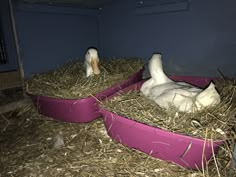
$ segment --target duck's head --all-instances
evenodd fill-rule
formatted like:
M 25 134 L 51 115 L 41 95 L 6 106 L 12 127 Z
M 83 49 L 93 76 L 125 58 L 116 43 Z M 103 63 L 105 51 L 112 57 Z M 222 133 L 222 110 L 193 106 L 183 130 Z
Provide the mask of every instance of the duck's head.
M 98 53 L 96 49 L 94 48 L 89 48 L 86 53 L 85 55 L 85 59 L 86 73 L 86 77 L 87 77 L 91 76 L 95 74 L 96 75 L 100 74 L 100 70 L 98 65 L 99 61 Z

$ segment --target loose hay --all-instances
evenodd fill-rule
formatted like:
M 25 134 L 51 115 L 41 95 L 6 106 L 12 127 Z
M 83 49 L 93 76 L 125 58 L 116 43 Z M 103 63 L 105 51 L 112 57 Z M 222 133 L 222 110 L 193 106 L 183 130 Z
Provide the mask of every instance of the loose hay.
M 42 95 L 56 98 L 60 98 L 77 99 L 84 98 L 102 91 L 126 79 L 133 74 L 142 68 L 144 63 L 141 59 L 129 59 L 121 58 L 123 59 L 102 60 L 99 67 L 100 67 L 101 73 L 92 77 L 86 78 L 86 74 L 85 69 L 83 62 L 79 61 L 71 62 L 62 66 L 55 70 L 48 73 L 34 75 L 31 79 L 27 81 L 26 86 L 27 92 L 36 95 Z
M 110 111 L 114 112 L 125 117 L 135 120 L 142 123 L 170 131 L 196 137 L 212 139 L 225 139 L 227 135 L 235 131 L 236 119 L 236 80 L 230 81 L 222 81 L 217 83 L 215 87 L 219 87 L 221 97 L 222 101 L 219 105 L 212 108 L 206 109 L 200 112 L 194 113 L 185 113 L 179 112 L 174 108 L 167 111 L 158 106 L 155 102 L 150 100 L 141 94 L 140 91 L 134 90 L 124 94 L 122 94 L 112 99 L 105 102 L 102 106 Z M 208 133 L 206 137 L 206 130 Z
M 96 120 L 92 122 L 84 124 L 80 124 L 60 122 L 43 116 L 38 114 L 33 105 L 29 105 L 18 110 L 0 116 L 0 176 L 39 177 L 49 176 L 82 177 L 127 177 L 125 176 L 146 177 L 162 176 L 173 177 L 191 177 L 206 176 L 213 177 L 217 176 L 216 167 L 213 162 L 209 162 L 208 169 L 204 171 L 194 171 L 185 169 L 173 164 L 162 161 L 151 157 L 134 149 L 130 149 L 118 143 L 114 142 L 107 136 L 105 128 L 101 119 Z M 230 152 L 226 146 L 221 148 L 220 152 L 216 157 L 221 176 L 232 176 L 236 171 L 230 171 L 227 165 L 230 159 Z M 64 140 L 64 146 L 60 148 L 53 148 L 54 138 L 60 134 Z
M 145 177 L 159 176 L 180 177 L 196 177 L 204 176 L 208 177 L 223 176 L 221 177 L 236 176 L 236 170 L 231 168 L 232 150 L 236 139 L 235 130 L 235 122 L 230 122 L 233 116 L 235 120 L 235 81 L 229 83 L 221 82 L 218 86 L 222 97 L 225 101 L 225 107 L 221 108 L 222 114 L 214 118 L 216 110 L 207 110 L 201 114 L 202 118 L 197 119 L 201 126 L 200 129 L 208 128 L 208 136 L 212 139 L 215 132 L 209 133 L 212 125 L 206 126 L 206 122 L 200 122 L 207 118 L 216 121 L 219 128 L 224 131 L 224 125 L 228 125 L 228 130 L 224 136 L 227 141 L 220 149 L 219 153 L 210 160 L 207 168 L 201 171 L 194 171 L 185 169 L 173 164 L 156 159 L 138 151 L 126 147 L 111 140 L 107 135 L 106 130 L 101 119 L 98 119 L 92 122 L 84 124 L 60 122 L 38 114 L 33 105 L 24 106 L 18 110 L 0 115 L 0 176 L 45 177 L 43 176 L 88 177 L 86 176 L 95 177 L 122 177 L 126 176 Z M 63 138 L 64 144 L 59 148 L 54 147 L 55 140 L 58 136 Z M 177 120 L 177 116 L 174 111 L 173 114 L 168 114 L 172 119 Z M 191 120 L 195 120 L 194 115 L 190 114 Z M 141 102 L 136 102 L 134 106 L 138 106 Z M 129 97 L 122 102 L 129 102 Z M 145 118 L 150 113 L 143 113 Z M 179 113 L 178 117 L 186 116 Z M 43 90 L 38 93 L 45 94 Z M 165 127 L 170 129 L 170 124 Z M 58 88 L 63 87 L 59 83 Z M 200 126 L 196 122 L 194 126 Z M 225 119 L 221 120 L 224 115 Z M 41 86 L 39 82 L 37 86 Z M 223 138 L 217 135 L 218 138 Z M 132 111 L 137 112 L 138 110 Z

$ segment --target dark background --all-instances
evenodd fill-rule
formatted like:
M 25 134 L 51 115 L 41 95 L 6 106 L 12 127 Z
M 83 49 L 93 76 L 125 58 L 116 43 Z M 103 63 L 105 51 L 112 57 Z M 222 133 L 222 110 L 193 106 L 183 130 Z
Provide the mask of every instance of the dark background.
M 235 60 L 236 50 L 236 0 L 161 0 L 112 0 L 102 4 L 90 7 L 83 5 L 73 4 L 33 3 L 21 1 L 12 1 L 17 33 L 19 41 L 20 56 L 23 61 L 23 66 L 26 78 L 33 73 L 39 73 L 48 71 L 70 60 L 83 57 L 87 48 L 91 46 L 97 47 L 101 58 L 121 57 L 142 57 L 147 61 L 154 52 L 159 52 L 163 54 L 163 61 L 165 69 L 168 74 L 204 76 L 219 76 L 218 68 L 224 75 L 231 76 L 235 76 L 236 58 Z M 0 71 L 16 69 L 18 66 L 16 60 L 14 41 L 11 36 L 12 35 L 11 22 L 8 9 L 9 0 L 2 0 L 0 5 L 1 13 L 1 22 L 3 30 L 3 37 L 8 50 L 8 64 L 0 65 Z

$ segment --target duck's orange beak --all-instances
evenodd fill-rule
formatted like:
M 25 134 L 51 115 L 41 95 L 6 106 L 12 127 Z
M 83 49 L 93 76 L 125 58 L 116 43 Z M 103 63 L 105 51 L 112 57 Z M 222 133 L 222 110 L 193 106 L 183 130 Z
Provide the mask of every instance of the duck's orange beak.
M 98 61 L 100 60 L 93 58 L 91 60 L 91 64 L 93 71 L 93 73 L 97 75 L 100 74 L 100 70 L 98 66 Z

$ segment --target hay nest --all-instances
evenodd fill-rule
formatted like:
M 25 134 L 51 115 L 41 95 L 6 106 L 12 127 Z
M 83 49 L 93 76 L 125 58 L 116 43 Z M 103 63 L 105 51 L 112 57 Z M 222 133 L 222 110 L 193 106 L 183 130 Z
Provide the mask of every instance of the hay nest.
M 101 73 L 97 76 L 86 78 L 86 74 L 84 64 L 79 60 L 73 61 L 66 64 L 53 71 L 47 73 L 34 75 L 33 77 L 26 82 L 26 91 L 31 94 L 38 95 L 42 95 L 50 97 L 57 98 L 77 99 L 84 98 L 102 91 L 126 79 L 133 74 L 142 68 L 144 63 L 141 59 L 131 59 L 120 58 L 122 59 L 103 60 L 100 62 L 100 66 Z
M 105 102 L 101 106 L 108 110 L 116 113 L 123 116 L 137 121 L 146 124 L 163 129 L 174 132 L 192 136 L 196 137 L 212 139 L 224 139 L 230 134 L 234 133 L 236 128 L 236 80 L 221 80 L 216 83 L 216 87 L 217 87 L 220 93 L 222 101 L 220 105 L 195 113 L 185 113 L 179 112 L 174 108 L 167 111 L 158 106 L 155 102 L 150 100 L 141 94 L 140 91 L 134 90 L 124 94 L 122 94 L 112 99 Z
M 220 153 L 216 156 L 217 162 L 217 166 L 213 159 L 209 162 L 207 169 L 200 171 L 187 170 L 176 165 L 159 160 L 151 157 L 134 149 L 130 149 L 122 145 L 111 140 L 107 135 L 106 130 L 101 119 L 98 119 L 92 122 L 84 124 L 72 123 L 67 123 L 54 120 L 38 114 L 33 105 L 30 104 L 15 111 L 0 115 L 0 158 L 0 174 L 5 177 L 9 176 L 40 177 L 48 176 L 83 177 L 97 177 L 101 176 L 112 177 L 122 177 L 126 176 L 145 177 L 159 176 L 176 177 L 196 177 L 205 176 L 209 177 L 222 176 L 232 176 L 236 173 L 230 167 L 229 163 L 231 158 L 230 148 L 226 145 L 220 148 Z M 62 143 L 58 147 L 58 141 Z

